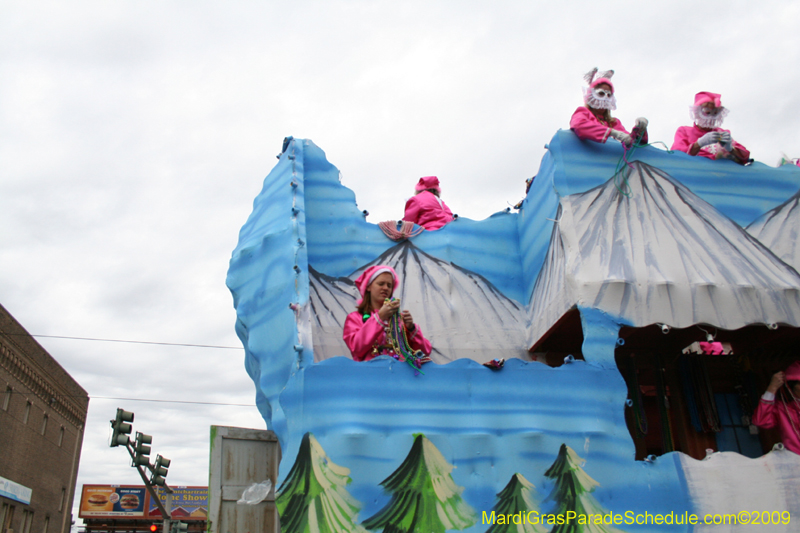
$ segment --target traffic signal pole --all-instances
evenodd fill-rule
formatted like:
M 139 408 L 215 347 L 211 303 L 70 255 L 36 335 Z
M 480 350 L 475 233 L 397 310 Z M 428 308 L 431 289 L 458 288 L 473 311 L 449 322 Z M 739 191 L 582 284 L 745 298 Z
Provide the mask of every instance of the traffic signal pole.
M 170 533 L 171 529 L 172 494 L 173 492 L 169 487 L 165 485 L 164 487 L 166 495 L 166 509 L 167 517 L 164 521 L 162 527 L 162 533 Z
M 164 520 L 164 522 L 167 526 L 170 519 L 170 514 L 160 500 L 154 488 L 150 482 L 142 467 L 138 465 L 133 465 L 139 473 L 147 489 L 156 505 Z M 126 448 L 130 453 L 132 458 L 135 457 L 134 451 L 129 441 L 126 446 Z M 167 500 L 171 505 L 171 496 L 172 490 L 165 486 L 168 496 Z
M 111 447 L 124 446 L 131 457 L 133 467 L 138 471 L 151 497 L 158 509 L 163 519 L 163 533 L 171 533 L 172 490 L 165 481 L 171 461 L 159 454 L 156 458 L 155 463 L 151 465 L 148 457 L 151 451 L 152 436 L 137 432 L 135 444 L 131 440 L 129 436 L 132 430 L 132 423 L 134 419 L 134 413 L 118 408 L 115 419 L 110 421 L 113 432 L 110 444 Z M 153 485 L 163 486 L 166 497 L 166 508 L 161 502 Z M 150 470 L 151 475 L 149 480 L 145 470 Z M 176 525 L 182 525 L 179 520 Z

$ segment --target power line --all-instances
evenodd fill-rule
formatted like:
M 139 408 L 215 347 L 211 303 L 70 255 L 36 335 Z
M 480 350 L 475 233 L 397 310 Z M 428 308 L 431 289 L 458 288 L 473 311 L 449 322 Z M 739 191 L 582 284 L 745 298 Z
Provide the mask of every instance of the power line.
M 3 333 L 1 334 L 46 338 L 108 342 L 159 345 L 209 348 L 224 349 L 245 349 L 242 347 L 236 347 L 213 345 L 203 345 L 183 343 L 173 343 L 149 341 L 141 341 L 114 339 L 107 339 L 49 335 L 44 335 L 21 333 Z M 100 399 L 128 401 L 187 404 L 206 405 L 229 406 L 256 407 L 254 404 L 239 404 L 231 403 L 170 400 L 135 398 L 108 397 L 94 396 L 89 396 L 90 399 Z M 56 396 L 63 397 L 72 397 L 72 395 L 57 394 Z M 6 391 L 6 395 L 10 392 L 24 394 L 20 391 Z
M 152 402 L 163 403 L 193 404 L 204 405 L 231 406 L 256 407 L 256 404 L 244 404 L 232 403 L 210 402 L 189 401 L 175 400 L 152 399 L 138 398 L 106 397 L 100 396 L 88 396 L 89 400 L 96 399 L 116 400 L 125 401 Z M 6 390 L 4 394 L 16 394 L 26 396 L 34 393 L 28 389 L 28 391 Z M 86 396 L 59 394 L 53 394 L 53 398 L 83 398 Z
M 111 342 L 141 344 L 158 345 L 175 346 L 194 347 L 224 349 L 234 349 L 241 350 L 245 348 L 241 347 L 237 347 L 213 345 L 205 345 L 182 343 L 174 343 L 150 341 L 122 340 L 118 339 L 108 339 L 92 338 L 50 335 L 4 333 L 2 334 L 12 336 L 10 335 L 28 336 L 38 338 L 50 338 L 76 340 Z
M 90 399 L 102 399 L 111 400 L 132 401 L 149 402 L 168 403 L 191 404 L 207 405 L 232 406 L 257 407 L 255 404 L 237 404 L 229 403 L 207 402 L 188 401 L 170 400 L 149 399 L 133 398 L 105 397 L 93 396 Z

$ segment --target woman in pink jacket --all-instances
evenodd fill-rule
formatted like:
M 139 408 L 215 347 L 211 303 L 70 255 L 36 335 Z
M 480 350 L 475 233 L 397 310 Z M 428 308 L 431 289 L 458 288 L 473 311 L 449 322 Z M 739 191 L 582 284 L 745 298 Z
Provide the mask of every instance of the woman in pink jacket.
M 721 128 L 724 118 L 729 113 L 728 109 L 721 105 L 721 95 L 704 91 L 696 94 L 694 104 L 690 109 L 691 115 L 695 125 L 679 127 L 675 134 L 674 142 L 671 149 L 685 152 L 691 155 L 698 155 L 711 159 L 730 159 L 742 165 L 749 162 L 750 152 L 742 145 L 732 139 L 730 131 Z
M 614 73 L 613 69 L 597 75 L 597 67 L 583 77 L 589 85 L 584 91 L 584 98 L 585 106 L 577 108 L 570 121 L 570 127 L 581 140 L 590 140 L 605 143 L 609 137 L 613 138 L 628 146 L 638 139 L 640 144 L 646 144 L 648 140 L 646 128 L 648 124 L 647 119 L 642 117 L 636 119 L 633 134 L 629 133 L 618 119 L 612 117 L 610 111 L 616 109 L 616 101 L 614 95 L 614 87 L 610 80 Z
M 404 220 L 414 223 L 428 230 L 437 230 L 453 220 L 453 213 L 440 198 L 441 190 L 438 178 L 434 176 L 421 177 L 415 188 L 416 194 L 406 202 Z
M 800 361 L 797 361 L 788 366 L 785 372 L 779 372 L 773 375 L 767 390 L 762 396 L 751 421 L 757 426 L 766 429 L 777 427 L 781 436 L 781 440 L 785 447 L 795 453 L 800 454 Z
M 380 355 L 389 355 L 401 361 L 405 360 L 402 354 L 395 353 L 390 335 L 389 321 L 391 317 L 399 312 L 402 319 L 401 326 L 405 332 L 410 346 L 415 350 L 420 350 L 427 356 L 419 362 L 429 362 L 432 349 L 431 343 L 424 337 L 419 327 L 415 324 L 410 312 L 406 310 L 399 311 L 400 301 L 391 299 L 398 282 L 397 274 L 391 267 L 384 265 L 375 265 L 366 269 L 355 282 L 362 297 L 357 301 L 357 311 L 350 313 L 347 317 L 344 325 L 343 338 L 351 352 L 354 361 L 368 361 Z

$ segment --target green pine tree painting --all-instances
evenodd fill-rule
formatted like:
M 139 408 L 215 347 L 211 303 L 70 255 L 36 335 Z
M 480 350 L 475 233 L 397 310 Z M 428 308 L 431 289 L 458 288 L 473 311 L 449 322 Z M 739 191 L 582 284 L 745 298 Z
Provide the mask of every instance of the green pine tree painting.
M 311 433 L 306 433 L 303 438 L 294 464 L 280 488 L 276 503 L 283 533 L 367 533 L 365 529 L 354 522 L 360 508 L 360 503 L 351 496 L 344 486 L 350 483 L 349 469 L 338 465 L 329 460 L 323 448 Z
M 547 477 L 555 480 L 555 485 L 547 500 L 556 501 L 556 507 L 552 513 L 566 517 L 569 511 L 573 511 L 577 518 L 554 526 L 550 533 L 618 533 L 622 531 L 612 525 L 604 524 L 598 520 L 586 520 L 589 515 L 596 517 L 604 514 L 608 514 L 591 494 L 599 484 L 582 469 L 583 460 L 575 451 L 565 444 L 561 444 L 557 459 L 545 473 Z
M 527 519 L 529 511 L 538 511 L 538 507 L 535 502 L 533 492 L 534 486 L 519 473 L 515 473 L 502 491 L 497 494 L 498 501 L 492 510 L 495 514 L 495 522 L 485 533 L 544 533 L 548 530 L 543 525 L 531 523 Z
M 380 484 L 392 495 L 390 502 L 380 511 L 362 523 L 365 528 L 372 530 L 383 528 L 383 533 L 442 533 L 447 530 L 462 530 L 475 524 L 476 518 L 475 512 L 461 497 L 462 488 L 455 484 L 450 474 L 454 467 L 448 463 L 435 445 L 422 434 L 417 434 L 409 454 L 398 468 Z

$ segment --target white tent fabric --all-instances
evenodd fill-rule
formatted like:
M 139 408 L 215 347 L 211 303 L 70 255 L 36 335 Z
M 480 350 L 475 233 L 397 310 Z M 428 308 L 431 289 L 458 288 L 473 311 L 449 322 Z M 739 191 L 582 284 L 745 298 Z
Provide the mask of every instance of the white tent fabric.
M 800 270 L 800 219 L 800 192 L 779 206 L 760 217 L 746 228 L 749 233 L 767 247 L 777 256 L 796 270 Z
M 635 162 L 623 181 L 619 176 L 594 189 L 561 198 L 557 223 L 554 227 L 546 259 L 533 291 L 530 307 L 529 341 L 532 346 L 570 308 L 580 306 L 600 309 L 628 324 L 639 327 L 659 322 L 680 328 L 703 323 L 726 329 L 737 329 L 750 324 L 780 323 L 795 326 L 800 325 L 800 275 L 734 222 L 662 171 L 641 162 Z
M 432 360 L 440 364 L 463 358 L 469 358 L 482 363 L 495 358 L 518 358 L 530 360 L 525 343 L 526 317 L 523 307 L 505 296 L 483 277 L 449 262 L 432 257 L 406 241 L 395 246 L 373 261 L 359 269 L 347 278 L 333 278 L 312 271 L 310 277 L 310 298 L 315 361 L 350 354 L 342 339 L 342 330 L 347 314 L 354 311 L 358 293 L 353 281 L 368 267 L 374 264 L 384 264 L 394 267 L 400 278 L 400 285 L 394 293 L 402 302 L 401 307 L 410 311 L 433 346 Z

